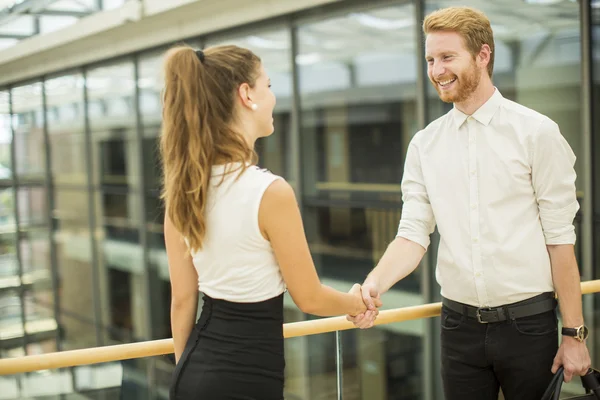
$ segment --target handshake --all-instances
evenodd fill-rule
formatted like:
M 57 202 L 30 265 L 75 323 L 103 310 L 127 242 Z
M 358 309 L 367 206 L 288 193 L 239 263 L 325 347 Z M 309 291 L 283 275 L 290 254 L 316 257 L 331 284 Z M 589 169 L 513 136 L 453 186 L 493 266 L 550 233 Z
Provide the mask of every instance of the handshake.
M 367 283 L 362 285 L 354 284 L 349 293 L 358 297 L 360 301 L 360 305 L 359 309 L 361 311 L 355 315 L 346 315 L 347 320 L 354 323 L 355 326 L 361 329 L 366 329 L 372 327 L 376 318 L 379 313 L 379 309 L 382 305 L 379 292 L 375 285 L 372 283 Z

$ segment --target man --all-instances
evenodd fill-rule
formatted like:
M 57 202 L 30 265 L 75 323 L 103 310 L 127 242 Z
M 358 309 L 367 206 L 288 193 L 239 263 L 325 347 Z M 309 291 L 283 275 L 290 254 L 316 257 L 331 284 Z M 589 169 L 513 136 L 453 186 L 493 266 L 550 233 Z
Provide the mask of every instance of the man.
M 437 223 L 440 239 L 436 273 L 443 299 L 441 319 L 442 375 L 446 400 L 497 400 L 500 387 L 507 400 L 540 399 L 557 368 L 564 365 L 566 382 L 574 375 L 583 375 L 591 364 L 585 342 L 588 333 L 583 320 L 579 273 L 574 252 L 575 237 L 573 219 L 579 207 L 576 197 L 574 164 L 575 156 L 554 122 L 547 117 L 503 97 L 493 84 L 494 41 L 489 19 L 482 13 L 471 8 L 453 7 L 433 12 L 423 21 L 429 79 L 443 101 L 455 104 L 452 110 L 416 134 L 409 145 L 402 184 L 403 210 L 397 236 L 363 284 L 363 297 L 370 310 L 356 318 L 346 317 L 362 329 L 372 326 L 377 311 L 372 304 L 371 296 L 377 298 L 416 268 L 430 244 L 429 236 Z M 557 294 L 564 325 L 562 343 L 558 349 L 558 340 L 555 293 Z

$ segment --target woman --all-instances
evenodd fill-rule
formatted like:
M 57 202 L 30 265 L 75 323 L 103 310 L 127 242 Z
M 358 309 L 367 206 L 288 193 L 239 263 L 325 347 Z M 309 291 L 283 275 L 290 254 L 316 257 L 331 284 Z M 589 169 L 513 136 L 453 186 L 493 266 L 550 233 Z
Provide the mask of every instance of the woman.
M 350 293 L 341 293 L 321 284 L 311 258 L 294 192 L 285 180 L 255 166 L 254 144 L 257 138 L 269 136 L 274 131 L 272 115 L 276 99 L 270 88 L 270 82 L 259 58 L 249 50 L 233 46 L 218 46 L 200 52 L 188 47 L 176 47 L 167 52 L 164 66 L 163 123 L 161 153 L 164 174 L 165 236 L 172 290 L 171 319 L 175 350 L 176 365 L 171 386 L 170 399 L 244 399 L 283 400 L 284 373 L 283 330 L 283 294 L 287 287 L 293 300 L 302 311 L 320 316 L 355 315 L 367 311 L 360 295 L 360 285 L 354 285 Z M 199 291 L 203 291 L 203 310 L 195 325 Z

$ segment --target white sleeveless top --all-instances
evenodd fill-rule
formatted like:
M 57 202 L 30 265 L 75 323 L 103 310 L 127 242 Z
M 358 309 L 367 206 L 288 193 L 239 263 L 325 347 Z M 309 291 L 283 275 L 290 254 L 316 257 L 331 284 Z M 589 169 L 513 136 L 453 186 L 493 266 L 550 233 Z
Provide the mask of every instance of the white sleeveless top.
M 286 289 L 280 270 L 269 241 L 264 238 L 259 228 L 258 217 L 259 207 L 264 193 L 270 184 L 281 177 L 254 166 L 249 166 L 240 177 L 239 170 L 226 175 L 222 183 L 225 166 L 213 166 L 205 213 L 206 223 L 206 233 L 201 250 L 193 253 L 193 263 L 198 275 L 199 290 L 212 298 L 238 302 L 258 302 L 278 296 Z M 229 164 L 226 168 L 236 167 L 240 164 Z

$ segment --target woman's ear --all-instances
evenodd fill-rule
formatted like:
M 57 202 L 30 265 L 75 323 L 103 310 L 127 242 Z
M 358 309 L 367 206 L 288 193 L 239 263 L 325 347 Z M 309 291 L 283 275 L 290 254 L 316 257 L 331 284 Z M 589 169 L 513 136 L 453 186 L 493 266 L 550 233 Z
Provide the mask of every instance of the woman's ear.
M 250 86 L 246 83 L 244 83 L 239 86 L 238 91 L 238 95 L 243 106 L 249 108 L 249 109 L 253 109 L 253 104 L 252 100 L 250 96 Z

